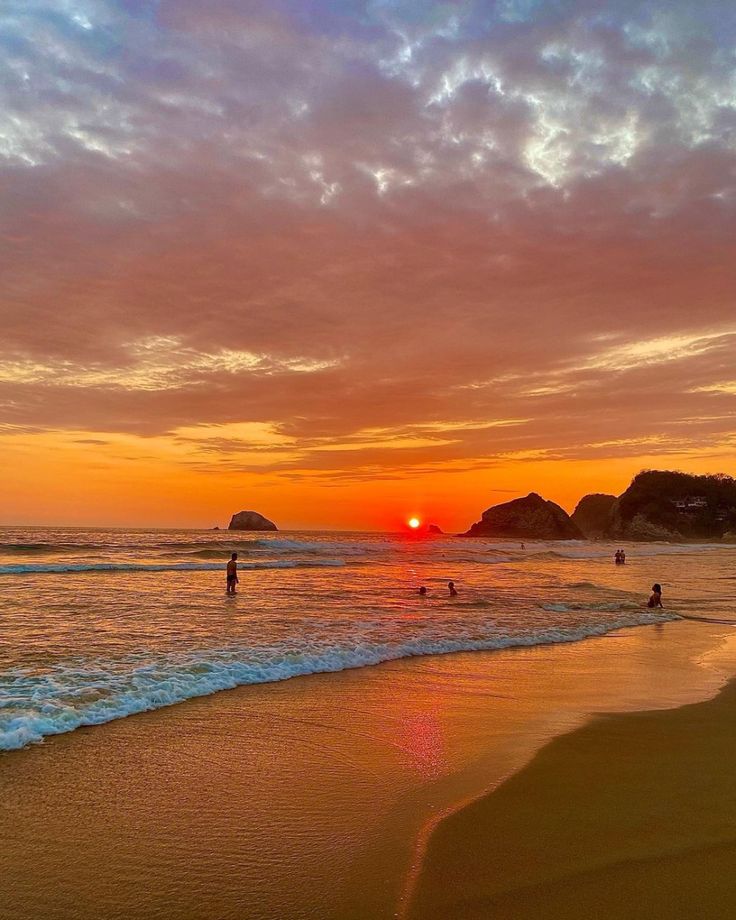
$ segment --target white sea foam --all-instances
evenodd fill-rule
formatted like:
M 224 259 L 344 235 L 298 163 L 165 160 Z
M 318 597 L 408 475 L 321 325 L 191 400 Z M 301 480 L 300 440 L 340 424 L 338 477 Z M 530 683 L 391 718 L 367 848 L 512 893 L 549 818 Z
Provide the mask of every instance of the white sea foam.
M 0 575 L 46 574 L 122 572 L 128 573 L 137 572 L 217 571 L 224 571 L 224 563 L 194 563 L 190 562 L 174 563 L 116 563 L 92 562 L 90 563 L 24 563 L 0 565 Z M 238 566 L 239 570 L 285 569 L 319 567 L 339 567 L 345 565 L 344 561 L 335 559 L 317 560 L 279 560 L 256 562 L 239 562 Z
M 599 612 L 613 612 L 629 610 L 637 610 L 642 608 L 642 604 L 631 601 L 612 601 L 614 602 L 568 603 L 544 603 L 540 605 L 542 609 L 551 612 L 578 612 L 582 611 Z
M 641 607 L 653 582 L 658 580 L 681 613 L 736 619 L 733 592 L 718 589 L 732 575 L 734 546 L 647 544 L 625 545 L 634 565 L 612 572 L 613 543 L 529 542 L 522 552 L 517 542 L 436 537 L 431 540 L 372 534 L 252 534 L 173 531 L 95 531 L 8 528 L 0 532 L 0 607 L 3 613 L 3 655 L 12 669 L 0 672 L 0 748 L 11 749 L 84 725 L 93 725 L 244 684 L 282 680 L 292 676 L 366 666 L 401 657 L 573 641 L 627 626 L 660 622 L 673 616 Z M 212 588 L 232 550 L 238 550 L 244 591 L 235 600 Z M 450 600 L 445 585 L 455 579 L 461 595 Z M 420 583 L 429 586 L 428 598 L 416 597 Z M 166 583 L 145 573 L 171 573 Z M 271 578 L 261 577 L 260 570 L 278 570 Z
M 559 626 L 518 634 L 504 634 L 493 628 L 479 637 L 476 630 L 467 629 L 453 634 L 388 643 L 372 642 L 353 633 L 352 640 L 343 644 L 323 644 L 297 652 L 287 646 L 272 646 L 267 649 L 227 648 L 161 656 L 142 665 L 139 656 L 120 661 L 88 660 L 85 664 L 57 665 L 40 673 L 17 667 L 0 675 L 0 750 L 16 750 L 51 736 L 153 710 L 239 686 L 285 680 L 292 677 L 368 666 L 401 658 L 570 642 L 607 633 L 620 628 L 661 622 L 676 618 L 670 614 L 641 610 L 603 621 L 570 627 Z

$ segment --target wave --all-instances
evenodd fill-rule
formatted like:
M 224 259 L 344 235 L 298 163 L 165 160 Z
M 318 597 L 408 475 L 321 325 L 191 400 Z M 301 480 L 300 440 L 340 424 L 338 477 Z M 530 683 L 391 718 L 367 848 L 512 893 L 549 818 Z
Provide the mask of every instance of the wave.
M 24 563 L 0 565 L 0 575 L 47 574 L 126 572 L 224 571 L 224 563 L 102 563 Z M 345 565 L 343 560 L 279 560 L 256 562 L 239 562 L 238 566 L 239 570 L 284 569 L 319 567 L 340 567 Z
M 5 554 L 11 554 L 15 553 L 24 554 L 46 554 L 68 552 L 74 552 L 89 551 L 91 544 L 63 543 L 40 543 L 0 543 L 0 553 Z M 101 548 L 101 544 L 96 547 L 92 544 L 92 548 Z
M 79 553 L 92 554 L 125 552 L 141 554 L 155 554 L 192 556 L 202 558 L 220 558 L 233 551 L 243 554 L 318 554 L 352 556 L 373 554 L 386 551 L 387 543 L 334 540 L 311 541 L 281 538 L 259 538 L 236 536 L 204 541 L 114 542 L 92 542 L 84 543 L 50 542 L 0 543 L 0 555 L 26 554 L 52 554 Z
M 643 604 L 631 601 L 613 602 L 600 602 L 582 603 L 578 602 L 568 603 L 545 603 L 540 605 L 545 611 L 562 613 L 583 611 L 614 612 L 628 610 L 636 610 L 641 609 Z
M 446 637 L 429 640 L 419 638 L 399 643 L 357 643 L 319 648 L 299 653 L 284 647 L 260 651 L 235 648 L 158 659 L 144 666 L 131 658 L 128 671 L 120 671 L 121 663 L 90 662 L 82 675 L 78 663 L 66 670 L 60 665 L 41 675 L 18 668 L 6 673 L 1 684 L 4 698 L 0 710 L 0 750 L 17 750 L 50 736 L 173 705 L 186 700 L 245 685 L 274 682 L 305 675 L 365 667 L 401 658 L 566 643 L 602 635 L 621 628 L 662 622 L 677 618 L 671 614 L 640 611 L 610 621 L 542 630 L 530 634 Z
M 638 543 L 633 544 L 626 542 L 602 545 L 595 542 L 585 542 L 569 543 L 565 541 L 552 547 L 547 546 L 537 551 L 527 549 L 525 553 L 517 553 L 516 558 L 525 558 L 598 559 L 612 558 L 616 549 L 622 547 L 626 550 L 627 557 L 631 560 L 637 557 L 643 557 L 663 555 L 678 555 L 717 550 L 734 550 L 736 546 L 722 543 L 706 544 Z

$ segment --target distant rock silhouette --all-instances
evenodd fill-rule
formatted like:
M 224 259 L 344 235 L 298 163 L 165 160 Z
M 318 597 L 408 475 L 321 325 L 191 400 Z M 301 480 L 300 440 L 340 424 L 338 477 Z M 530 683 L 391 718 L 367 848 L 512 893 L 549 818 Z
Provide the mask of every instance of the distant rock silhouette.
M 618 499 L 612 509 L 608 536 L 618 539 L 623 538 L 634 540 L 708 540 L 724 538 L 730 540 L 729 534 L 736 530 L 736 480 L 724 474 L 695 475 L 674 471 L 645 470 L 636 475 L 627 489 Z
M 613 510 L 617 502 L 617 496 L 598 493 L 584 496 L 579 502 L 570 518 L 588 539 L 596 539 L 607 535 L 611 528 Z
M 463 536 L 470 537 L 490 537 L 501 538 L 551 540 L 584 539 L 583 534 L 563 508 L 550 501 L 546 501 L 536 493 L 531 493 L 525 497 L 517 499 L 491 507 L 484 512 L 480 521 L 474 524 Z
M 427 527 L 427 533 L 431 534 L 440 535 L 444 533 L 438 525 L 434 523 L 430 523 Z
M 278 529 L 276 525 L 259 513 L 252 511 L 240 511 L 232 516 L 228 529 L 233 530 L 258 531 L 277 531 Z

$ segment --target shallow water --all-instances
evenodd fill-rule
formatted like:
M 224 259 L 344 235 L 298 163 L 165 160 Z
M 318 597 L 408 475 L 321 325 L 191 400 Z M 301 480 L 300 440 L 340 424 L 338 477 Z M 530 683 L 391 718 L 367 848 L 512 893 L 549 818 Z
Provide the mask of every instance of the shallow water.
M 0 751 L 21 748 L 41 738 L 241 685 L 275 681 L 302 674 L 343 670 L 409 656 L 566 642 L 684 615 L 736 621 L 736 547 L 655 544 L 627 545 L 627 566 L 612 565 L 613 544 L 578 542 L 520 544 L 444 537 L 332 533 L 235 534 L 209 531 L 146 531 L 7 528 L 0 530 L 0 604 L 3 642 L 0 646 Z M 231 551 L 238 550 L 241 578 L 237 597 L 224 595 L 224 567 Z M 653 580 L 663 583 L 666 611 L 649 611 L 643 606 Z M 451 600 L 446 585 L 452 578 L 460 596 Z M 430 589 L 426 600 L 416 594 L 421 583 Z

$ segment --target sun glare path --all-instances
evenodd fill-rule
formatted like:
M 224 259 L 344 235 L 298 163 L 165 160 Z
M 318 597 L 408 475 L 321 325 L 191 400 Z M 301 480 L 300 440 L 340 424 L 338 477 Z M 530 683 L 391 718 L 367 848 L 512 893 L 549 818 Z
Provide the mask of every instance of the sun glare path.
M 413 517 L 408 520 L 408 526 L 414 529 L 418 528 L 421 523 L 419 519 L 415 517 Z

